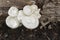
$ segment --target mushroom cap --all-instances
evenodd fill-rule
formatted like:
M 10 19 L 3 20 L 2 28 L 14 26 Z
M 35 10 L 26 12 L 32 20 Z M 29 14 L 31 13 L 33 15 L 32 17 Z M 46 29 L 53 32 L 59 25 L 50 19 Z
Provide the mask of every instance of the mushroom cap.
M 37 5 L 31 5 L 32 10 L 33 12 L 37 10 L 38 9 Z
M 23 10 L 20 10 L 17 16 L 18 21 L 21 22 L 22 18 L 23 16 L 24 18 Z
M 39 19 L 41 17 L 40 10 L 41 9 L 37 9 L 31 16 L 32 16 Z
M 7 26 L 13 29 L 17 28 L 19 26 L 19 22 L 18 22 L 17 18 L 16 18 L 9 16 L 6 18 L 6 22 Z
M 24 7 L 23 10 L 24 14 L 27 15 L 31 15 L 32 13 L 32 11 L 31 6 L 28 5 Z
M 37 10 L 34 12 L 35 16 L 39 19 L 41 17 L 40 10 L 39 8 L 38 10 Z
M 8 11 L 8 15 L 14 17 L 18 15 L 18 9 L 16 7 L 12 6 Z
M 30 29 L 34 29 L 38 27 L 39 23 L 38 19 L 35 18 L 30 16 L 30 17 L 25 16 L 22 20 L 22 24 L 27 28 Z

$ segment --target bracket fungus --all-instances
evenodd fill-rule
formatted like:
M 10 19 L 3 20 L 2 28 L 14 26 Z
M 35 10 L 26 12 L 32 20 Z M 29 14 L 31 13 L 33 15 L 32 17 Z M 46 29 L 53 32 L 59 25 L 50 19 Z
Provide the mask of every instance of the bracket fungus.
M 19 10 L 15 7 L 11 7 L 8 12 L 9 15 L 6 19 L 6 23 L 9 27 L 14 29 L 15 28 L 16 28 L 20 25 L 23 24 L 26 28 L 30 29 L 34 29 L 38 27 L 39 23 L 39 19 L 41 16 L 39 12 L 40 12 L 40 9 L 36 6 L 38 5 L 28 5 L 24 6 L 23 10 L 22 10 L 17 11 Z M 22 24 L 20 24 L 20 23 L 21 23 Z

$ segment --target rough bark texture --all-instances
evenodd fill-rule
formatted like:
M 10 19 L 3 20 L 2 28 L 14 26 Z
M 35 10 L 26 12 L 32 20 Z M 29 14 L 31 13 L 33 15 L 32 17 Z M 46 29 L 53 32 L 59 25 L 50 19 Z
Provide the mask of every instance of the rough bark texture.
M 0 40 L 60 40 L 60 0 L 34 0 L 35 1 L 37 6 L 40 8 L 41 8 L 41 12 L 39 13 L 43 16 L 40 18 L 40 23 L 38 27 L 39 28 L 37 28 L 33 30 L 26 29 L 23 25 L 20 27 L 16 29 L 11 29 L 6 25 L 5 20 L 8 15 L 7 13 L 9 8 L 12 6 L 16 6 L 20 9 L 22 9 L 25 5 L 29 4 L 30 6 L 31 2 L 29 2 L 33 0 L 1 0 L 0 1 Z

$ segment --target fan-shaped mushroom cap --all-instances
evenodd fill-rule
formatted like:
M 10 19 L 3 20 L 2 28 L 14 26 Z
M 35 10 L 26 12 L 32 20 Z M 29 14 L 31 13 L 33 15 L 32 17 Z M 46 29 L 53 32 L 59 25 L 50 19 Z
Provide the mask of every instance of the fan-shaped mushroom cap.
M 8 15 L 14 17 L 18 15 L 18 9 L 16 7 L 12 6 L 8 11 Z
M 30 29 L 34 29 L 38 27 L 39 23 L 38 19 L 34 19 L 36 18 L 29 16 L 31 17 L 25 17 L 22 19 L 22 23 L 26 28 Z
M 31 15 L 32 13 L 32 11 L 31 6 L 28 5 L 24 7 L 23 10 L 24 14 L 27 15 Z
M 31 16 L 32 16 L 39 19 L 41 16 L 40 12 L 39 14 L 40 10 L 41 9 L 36 10 Z
M 9 16 L 6 18 L 6 22 L 7 26 L 13 29 L 17 28 L 19 25 L 19 23 L 17 19 L 13 17 Z
M 37 5 L 31 5 L 32 10 L 33 12 L 37 10 L 38 9 Z

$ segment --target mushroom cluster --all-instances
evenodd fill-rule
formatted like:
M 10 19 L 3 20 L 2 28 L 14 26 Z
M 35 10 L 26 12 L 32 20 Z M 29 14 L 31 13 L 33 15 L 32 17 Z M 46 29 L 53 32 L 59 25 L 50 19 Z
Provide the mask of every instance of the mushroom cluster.
M 26 28 L 30 29 L 34 29 L 38 27 L 39 23 L 39 19 L 41 16 L 39 12 L 40 12 L 40 9 L 38 9 L 37 5 L 27 5 L 22 9 L 24 10 L 17 10 L 19 9 L 13 6 L 9 9 L 8 14 L 9 15 L 6 19 L 6 22 L 7 26 L 13 29 L 17 28 L 17 27 L 21 26 L 22 23 Z

